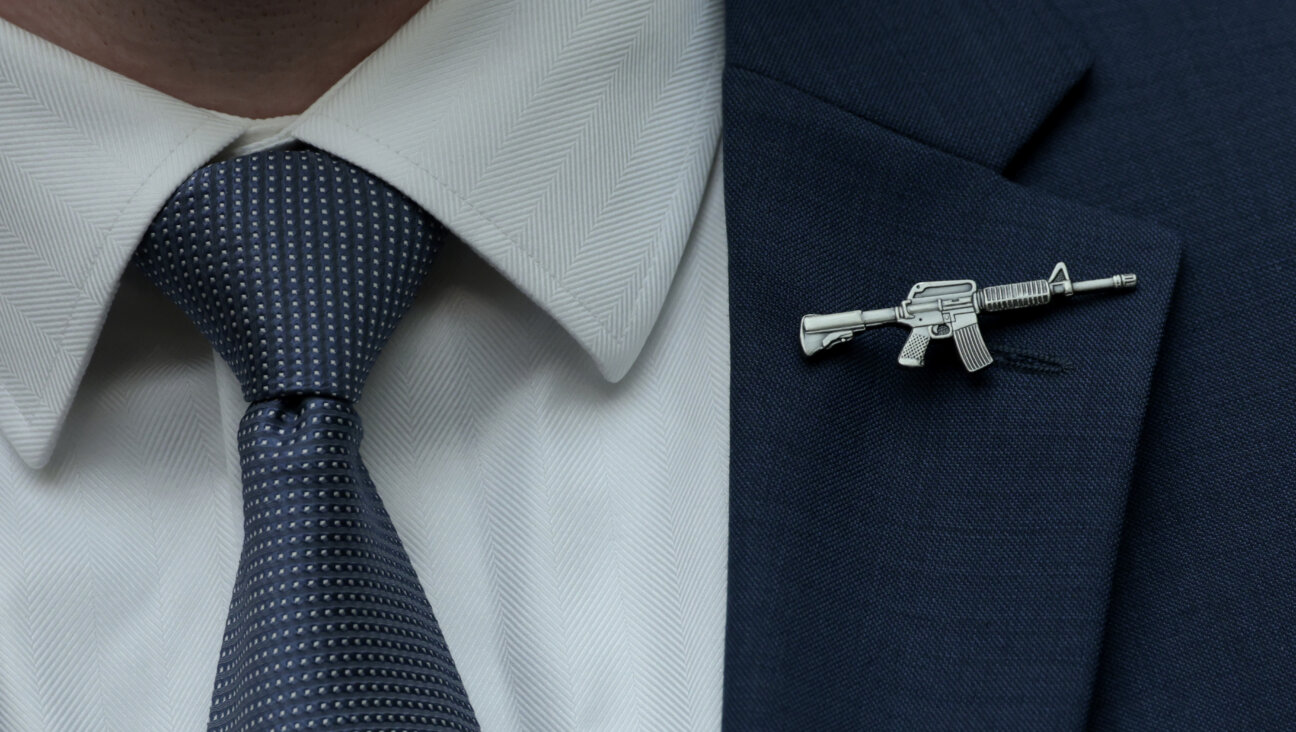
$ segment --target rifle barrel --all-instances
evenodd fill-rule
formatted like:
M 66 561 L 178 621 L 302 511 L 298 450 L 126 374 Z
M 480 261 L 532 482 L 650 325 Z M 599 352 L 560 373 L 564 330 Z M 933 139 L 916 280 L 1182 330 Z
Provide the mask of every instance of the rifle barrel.
M 1078 282 L 1073 282 L 1072 289 L 1075 293 L 1114 289 L 1134 288 L 1138 282 L 1135 274 L 1120 274 L 1112 277 Z

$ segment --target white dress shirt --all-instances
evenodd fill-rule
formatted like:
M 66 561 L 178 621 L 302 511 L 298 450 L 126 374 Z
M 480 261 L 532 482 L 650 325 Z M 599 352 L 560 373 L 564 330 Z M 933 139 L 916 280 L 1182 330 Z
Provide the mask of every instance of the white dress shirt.
M 717 730 L 721 709 L 727 536 L 729 343 L 725 230 L 719 150 L 722 22 L 720 0 L 436 0 L 301 116 L 264 124 L 196 108 L 137 84 L 0 21 L 0 429 L 7 444 L 0 447 L 0 730 L 204 730 L 223 627 L 241 545 L 241 495 L 234 431 L 245 406 L 231 372 L 182 314 L 126 266 L 152 216 L 180 182 L 209 159 L 287 140 L 302 141 L 361 165 L 403 191 L 453 231 L 418 299 L 379 359 L 361 401 L 367 463 L 427 591 L 484 730 Z

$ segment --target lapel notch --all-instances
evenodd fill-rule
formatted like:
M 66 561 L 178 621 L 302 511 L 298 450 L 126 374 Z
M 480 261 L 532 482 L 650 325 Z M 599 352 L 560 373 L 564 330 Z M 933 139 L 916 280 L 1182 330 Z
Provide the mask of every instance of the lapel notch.
M 777 80 L 922 143 L 998 170 L 1003 168 L 1093 63 L 1090 51 L 1046 0 L 992 0 L 928 3 L 899 0 L 854 3 L 848 0 L 806 0 L 790 4 L 767 0 L 735 0 L 726 6 L 728 68 L 745 69 Z

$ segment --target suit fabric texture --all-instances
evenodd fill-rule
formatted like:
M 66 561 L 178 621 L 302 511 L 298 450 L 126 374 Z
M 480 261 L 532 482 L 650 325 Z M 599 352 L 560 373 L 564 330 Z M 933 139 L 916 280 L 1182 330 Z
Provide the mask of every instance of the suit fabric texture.
M 1296 13 L 1273 1 L 1041 0 L 951 3 L 735 0 L 728 4 L 724 111 L 732 348 L 731 534 L 724 722 L 726 730 L 806 729 L 1187 730 L 1296 729 L 1296 532 L 1293 528 L 1292 367 L 1296 342 L 1280 328 L 1257 327 L 1247 314 L 1281 313 L 1292 298 L 1296 97 Z M 802 358 L 794 337 L 801 314 L 896 305 L 915 281 L 969 277 L 985 286 L 1045 276 L 1061 260 L 1078 279 L 1135 271 L 1138 289 L 982 320 L 995 365 L 981 374 L 964 373 L 952 351 L 933 346 L 924 370 L 897 368 L 902 329 L 878 329 L 812 361 Z

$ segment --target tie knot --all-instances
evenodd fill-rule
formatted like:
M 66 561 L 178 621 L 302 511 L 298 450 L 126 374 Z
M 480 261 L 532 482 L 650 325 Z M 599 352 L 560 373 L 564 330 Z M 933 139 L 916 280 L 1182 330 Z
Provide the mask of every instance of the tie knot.
M 317 149 L 267 151 L 205 166 L 183 183 L 155 218 L 135 256 L 135 265 L 192 319 L 238 376 L 246 399 L 253 402 L 288 394 L 321 394 L 351 401 L 358 400 L 369 370 L 400 318 L 408 309 L 438 247 L 444 228 L 409 199 L 373 175 Z

